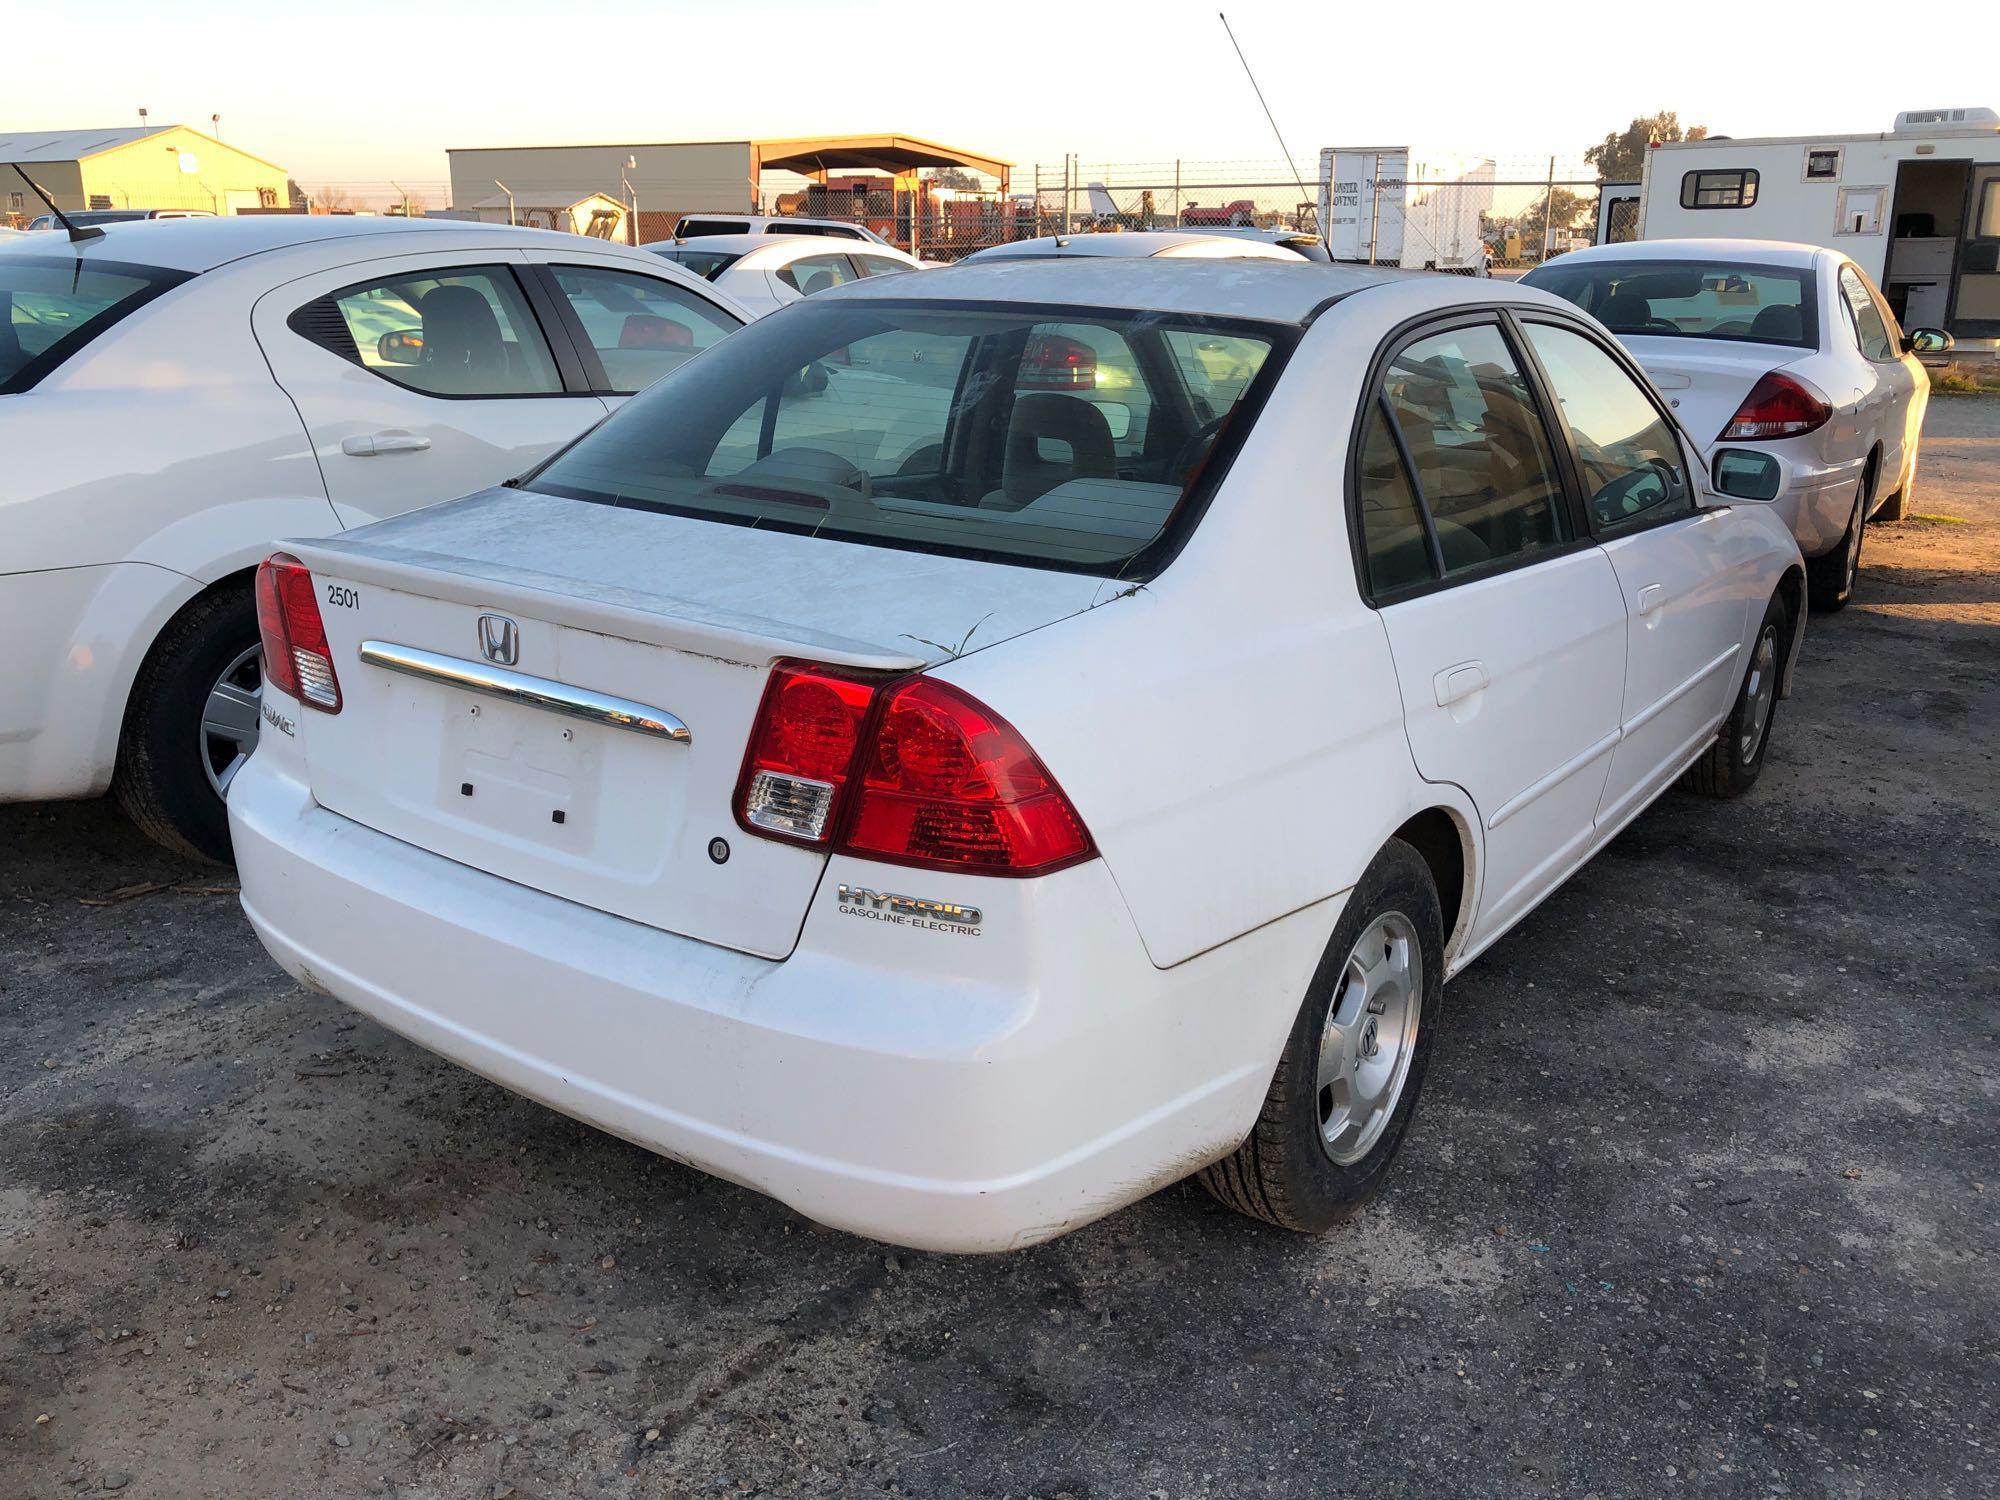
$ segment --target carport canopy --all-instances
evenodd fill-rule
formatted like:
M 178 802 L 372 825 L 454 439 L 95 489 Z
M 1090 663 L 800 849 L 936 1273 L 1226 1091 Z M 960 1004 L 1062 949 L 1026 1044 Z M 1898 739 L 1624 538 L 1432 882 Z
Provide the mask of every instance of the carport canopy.
M 824 181 L 830 172 L 845 170 L 872 170 L 905 177 L 925 168 L 958 167 L 999 179 L 1001 193 L 1008 191 L 1013 163 L 905 135 L 883 134 L 765 140 L 754 143 L 753 173 L 784 171 Z

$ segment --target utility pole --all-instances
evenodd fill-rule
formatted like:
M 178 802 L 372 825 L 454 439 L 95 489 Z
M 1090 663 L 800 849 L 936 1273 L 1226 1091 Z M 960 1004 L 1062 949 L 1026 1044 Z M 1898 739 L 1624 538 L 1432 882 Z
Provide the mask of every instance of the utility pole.
M 1537 264 L 1545 263 L 1549 256 L 1549 250 L 1552 231 L 1555 159 L 1552 155 L 1549 162 L 1545 203 L 1544 232 Z
M 636 169 L 636 155 L 628 154 L 620 180 L 629 200 L 628 244 L 636 248 L 640 244 L 639 207 L 636 190 L 625 173 Z

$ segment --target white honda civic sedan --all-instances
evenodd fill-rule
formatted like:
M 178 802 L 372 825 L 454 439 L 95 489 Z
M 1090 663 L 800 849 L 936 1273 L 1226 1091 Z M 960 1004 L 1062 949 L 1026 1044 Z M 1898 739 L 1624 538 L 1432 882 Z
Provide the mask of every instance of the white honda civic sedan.
M 1706 452 L 1722 445 L 1749 444 L 1780 458 L 1780 489 L 1774 501 L 1807 557 L 1810 601 L 1815 608 L 1839 609 L 1851 597 L 1869 519 L 1896 520 L 1904 513 L 1913 484 L 1930 380 L 1914 354 L 1950 350 L 1951 336 L 1937 329 L 1903 330 L 1867 275 L 1842 253 L 1820 247 L 1787 242 L 1717 239 L 1644 241 L 1585 248 L 1531 272 L 1522 280 L 1571 300 L 1619 336 Z
M 112 788 L 143 830 L 180 851 L 226 860 L 230 851 L 222 797 L 263 726 L 253 570 L 278 536 L 329 534 L 507 479 L 546 457 L 643 384 L 741 326 L 748 314 L 696 278 L 639 251 L 573 235 L 438 220 L 271 216 L 112 224 L 80 241 L 54 231 L 0 244 L 0 743 L 0 802 L 88 797 Z
M 855 280 L 922 268 L 919 261 L 897 248 L 869 241 L 832 241 L 822 235 L 766 233 L 705 236 L 650 243 L 641 247 L 707 280 L 758 317 L 805 297 Z
M 285 969 L 419 1043 L 560 1110 L 847 1229 L 925 1248 L 992 1251 L 1053 1237 L 1191 1173 L 1244 1213 L 1303 1230 L 1325 1229 L 1375 1193 L 1411 1119 L 1441 1016 L 1441 983 L 1505 933 L 1672 783 L 1732 796 L 1755 782 L 1801 636 L 1804 579 L 1798 549 L 1769 506 L 1719 494 L 1645 378 L 1600 327 L 1557 298 L 1495 282 L 1329 266 L 1166 260 L 972 267 L 846 286 L 754 324 L 666 378 L 516 485 L 284 550 L 259 575 L 273 723 L 228 799 L 246 913 Z

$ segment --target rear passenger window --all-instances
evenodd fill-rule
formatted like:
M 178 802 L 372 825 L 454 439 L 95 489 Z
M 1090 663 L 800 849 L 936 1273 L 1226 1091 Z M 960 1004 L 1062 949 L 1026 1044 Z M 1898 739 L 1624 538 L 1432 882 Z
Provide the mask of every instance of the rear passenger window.
M 779 280 L 804 295 L 811 295 L 857 278 L 846 257 L 838 253 L 803 257 L 777 269 L 775 273 Z
M 347 287 L 298 310 L 289 321 L 294 331 L 391 381 L 429 394 L 451 396 L 504 396 L 560 393 L 561 385 L 550 351 L 512 272 L 503 267 L 459 267 L 413 272 Z
M 1360 517 L 1370 589 L 1378 596 L 1433 579 L 1435 575 L 1423 521 L 1410 481 L 1380 403 L 1373 405 L 1361 452 Z
M 1609 526 L 1636 519 L 1690 511 L 1692 495 L 1675 432 L 1629 374 L 1601 347 L 1570 329 L 1530 322 L 1524 327 L 1575 442 L 1585 492 L 1598 525 Z
M 1458 328 L 1415 341 L 1394 356 L 1383 389 L 1413 463 L 1417 492 L 1433 521 L 1447 576 L 1557 548 L 1571 537 L 1558 474 L 1545 429 L 1524 375 L 1496 324 Z
M 1897 356 L 1882 315 L 1856 270 L 1850 265 L 1842 265 L 1839 274 L 1840 290 L 1854 320 L 1861 352 L 1870 360 L 1885 361 Z
M 557 265 L 551 269 L 601 363 L 609 392 L 625 394 L 635 392 L 741 326 L 713 306 L 675 284 L 632 272 Z

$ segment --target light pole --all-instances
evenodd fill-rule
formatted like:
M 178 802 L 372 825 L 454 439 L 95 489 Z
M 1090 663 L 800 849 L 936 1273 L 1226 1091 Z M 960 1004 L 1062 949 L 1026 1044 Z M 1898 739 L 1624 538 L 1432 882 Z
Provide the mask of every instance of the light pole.
M 221 140 L 220 131 L 220 118 L 219 113 L 212 113 L 211 118 L 212 132 L 215 138 L 219 141 Z
M 624 163 L 624 169 L 621 173 L 620 182 L 629 199 L 628 244 L 635 247 L 640 244 L 639 213 L 639 206 L 636 192 L 625 173 L 636 169 L 636 154 L 628 154 Z
M 495 185 L 506 195 L 508 202 L 508 223 L 511 228 L 516 225 L 514 193 L 504 182 L 494 178 Z

